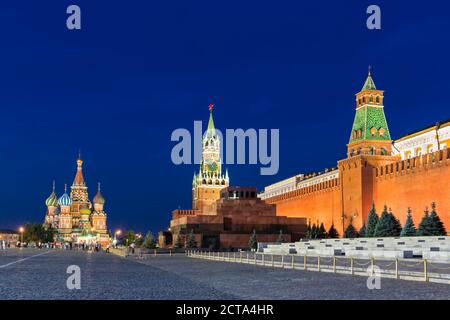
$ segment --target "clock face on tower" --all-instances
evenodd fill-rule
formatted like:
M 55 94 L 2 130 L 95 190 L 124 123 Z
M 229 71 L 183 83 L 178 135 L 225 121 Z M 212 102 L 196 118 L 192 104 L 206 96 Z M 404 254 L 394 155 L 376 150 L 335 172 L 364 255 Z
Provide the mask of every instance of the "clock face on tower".
M 214 161 L 208 161 L 207 164 L 208 170 L 212 172 L 213 172 L 217 171 L 218 167 L 217 163 Z

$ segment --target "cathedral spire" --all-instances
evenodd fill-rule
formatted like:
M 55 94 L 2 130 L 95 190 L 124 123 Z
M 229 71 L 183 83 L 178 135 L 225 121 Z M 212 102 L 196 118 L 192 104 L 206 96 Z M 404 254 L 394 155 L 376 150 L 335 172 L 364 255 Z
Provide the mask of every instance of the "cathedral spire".
M 81 158 L 81 152 L 79 152 L 78 158 L 76 162 L 77 162 L 77 172 L 74 180 L 73 185 L 85 185 L 85 183 L 82 171 L 82 167 L 83 161 Z
M 209 119 L 208 126 L 207 130 L 210 131 L 210 130 L 213 131 L 215 130 L 214 122 L 212 112 L 214 105 L 215 104 L 210 104 L 208 107 L 210 111 L 210 115 Z

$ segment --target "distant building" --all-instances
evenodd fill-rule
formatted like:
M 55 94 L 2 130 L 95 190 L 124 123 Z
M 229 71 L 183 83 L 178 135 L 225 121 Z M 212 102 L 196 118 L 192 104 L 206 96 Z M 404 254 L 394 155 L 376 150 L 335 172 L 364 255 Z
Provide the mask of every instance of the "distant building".
M 0 229 L 0 241 L 6 241 L 4 242 L 16 245 L 15 244 L 20 241 L 20 235 L 17 231 L 5 229 Z
M 199 173 L 194 175 L 192 187 L 192 209 L 186 210 L 177 209 L 172 212 L 172 219 L 170 223 L 170 229 L 159 234 L 160 247 L 171 247 L 178 239 L 182 244 L 186 243 L 188 235 L 193 232 L 199 247 L 208 248 L 247 248 L 252 232 L 256 231 L 258 241 L 267 242 L 275 242 L 279 238 L 281 230 L 284 241 L 296 241 L 306 233 L 306 218 L 289 218 L 276 215 L 276 209 L 274 205 L 268 204 L 257 197 L 257 190 L 253 187 L 230 187 L 228 172 L 222 174 L 220 154 L 220 141 L 216 133 L 211 109 L 208 127 L 203 139 L 202 160 Z
M 45 216 L 44 227 L 57 230 L 56 241 L 61 242 L 84 243 L 88 244 L 97 243 L 106 245 L 111 241 L 107 231 L 107 215 L 104 209 L 105 199 L 101 193 L 99 182 L 97 193 L 93 199 L 93 206 L 89 199 L 88 190 L 84 178 L 82 170 L 83 161 L 80 156 L 77 160 L 77 172 L 71 188 L 70 197 L 67 193 L 67 187 L 65 186 L 64 194 L 58 198 L 55 191 L 55 184 L 53 184 L 53 191 L 46 201 L 47 211 Z
M 323 223 L 327 229 L 333 224 L 341 234 L 351 221 L 358 230 L 367 219 L 370 208 L 374 202 L 379 214 L 384 205 L 388 206 L 404 225 L 408 208 L 412 208 L 412 214 L 416 225 L 420 222 L 425 208 L 430 207 L 432 202 L 436 203 L 438 212 L 448 231 L 450 223 L 450 120 L 441 122 L 410 134 L 395 141 L 391 141 L 391 133 L 388 127 L 384 111 L 384 91 L 377 89 L 370 72 L 361 91 L 356 94 L 356 102 L 355 115 L 347 149 L 347 158 L 337 162 L 337 168 L 329 169 L 316 173 L 294 176 L 266 187 L 259 197 L 269 203 L 277 205 L 277 215 L 293 217 L 305 217 L 312 223 Z

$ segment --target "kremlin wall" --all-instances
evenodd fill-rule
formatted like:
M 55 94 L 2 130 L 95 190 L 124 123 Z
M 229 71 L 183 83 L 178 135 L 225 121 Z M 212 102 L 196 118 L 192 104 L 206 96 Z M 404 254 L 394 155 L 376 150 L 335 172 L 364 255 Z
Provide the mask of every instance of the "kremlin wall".
M 377 89 L 369 69 L 369 73 L 361 91 L 356 94 L 355 115 L 347 149 L 347 158 L 337 161 L 336 167 L 318 173 L 300 174 L 265 187 L 263 192 L 256 196 L 256 188 L 230 187 L 228 172 L 221 174 L 220 141 L 216 134 L 210 104 L 210 118 L 202 145 L 202 160 L 199 173 L 194 175 L 192 186 L 192 209 L 173 211 L 169 229 L 159 234 L 160 247 L 171 247 L 177 239 L 186 244 L 188 233 L 192 232 L 199 247 L 214 248 L 247 248 L 251 231 L 256 230 L 258 242 L 276 242 L 281 230 L 285 241 L 294 242 L 305 235 L 307 224 L 324 224 L 327 231 L 333 224 L 341 236 L 350 223 L 358 230 L 362 227 L 374 203 L 379 215 L 385 204 L 401 222 L 405 223 L 408 207 L 412 210 L 413 219 L 416 226 L 420 223 L 425 209 L 435 202 L 437 206 L 437 211 L 448 230 L 450 223 L 450 138 L 450 121 L 445 121 L 410 134 L 396 141 L 392 141 L 384 111 L 384 91 Z
M 408 207 L 411 208 L 414 221 L 417 226 L 420 222 L 426 207 L 430 208 L 432 202 L 436 203 L 438 212 L 447 229 L 450 225 L 450 149 L 450 121 L 441 122 L 392 142 L 383 109 L 383 90 L 377 90 L 370 73 L 361 91 L 356 94 L 356 112 L 348 146 L 348 158 L 337 162 L 337 167 L 320 173 L 302 174 L 289 178 L 266 187 L 259 197 L 268 203 L 276 205 L 278 215 L 293 217 L 306 217 L 311 224 L 323 222 L 327 231 L 332 223 L 341 235 L 350 222 L 359 229 L 367 219 L 370 208 L 373 201 L 379 215 L 384 205 L 388 206 L 404 225 Z

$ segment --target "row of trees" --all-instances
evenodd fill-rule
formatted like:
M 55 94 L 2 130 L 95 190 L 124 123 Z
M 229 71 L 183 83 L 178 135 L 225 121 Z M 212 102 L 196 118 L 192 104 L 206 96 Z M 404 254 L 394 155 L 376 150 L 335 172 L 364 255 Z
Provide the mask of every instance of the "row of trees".
M 407 216 L 404 227 L 402 227 L 400 222 L 386 205 L 384 207 L 380 217 L 379 217 L 373 204 L 368 216 L 367 222 L 364 222 L 362 228 L 358 231 L 355 229 L 351 221 L 344 233 L 344 238 L 367 237 L 396 237 L 400 236 L 404 237 L 411 236 L 443 236 L 447 234 L 446 230 L 436 210 L 436 205 L 433 201 L 431 205 L 431 214 L 427 208 L 425 209 L 424 214 L 418 228 L 415 227 L 410 208 L 408 208 Z
M 151 231 L 148 231 L 145 237 L 140 236 L 135 234 L 134 230 L 127 230 L 124 235 L 122 239 L 123 243 L 127 246 L 131 245 L 133 243 L 138 247 L 149 249 L 153 249 L 157 248 L 157 242 Z M 179 234 L 174 243 L 174 248 L 182 248 L 184 247 L 189 248 L 193 248 L 197 247 L 197 243 L 192 229 L 187 238 L 186 244 L 183 243 Z
M 43 224 L 33 223 L 29 223 L 25 225 L 24 230 L 23 237 L 23 241 L 27 243 L 33 242 L 38 243 L 50 243 L 54 241 L 54 235 L 55 237 L 56 230 L 52 228 L 44 228 Z

